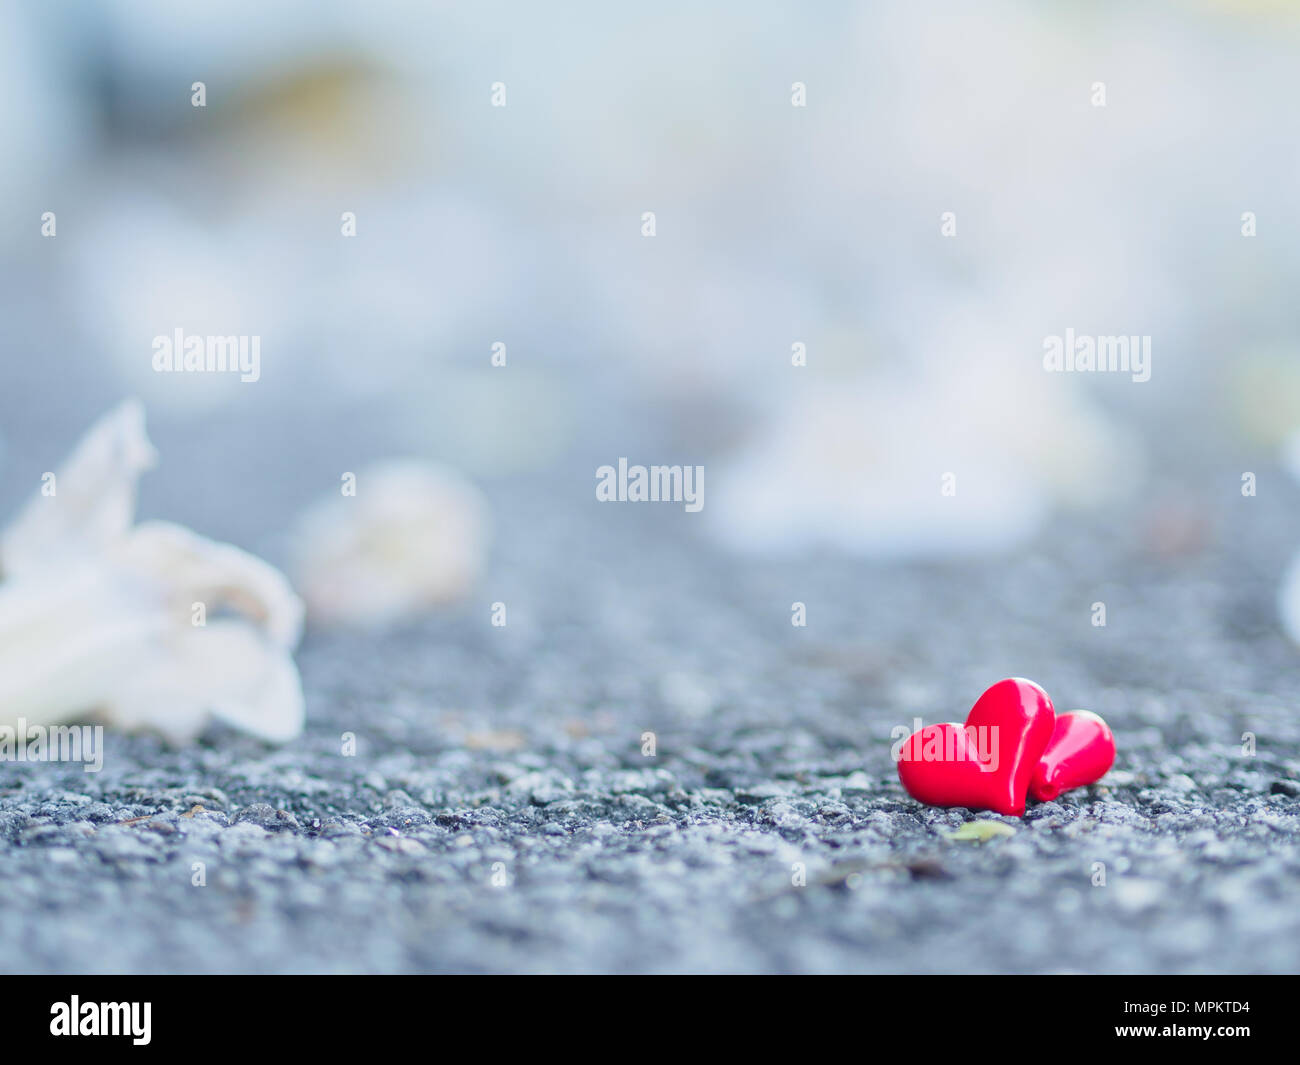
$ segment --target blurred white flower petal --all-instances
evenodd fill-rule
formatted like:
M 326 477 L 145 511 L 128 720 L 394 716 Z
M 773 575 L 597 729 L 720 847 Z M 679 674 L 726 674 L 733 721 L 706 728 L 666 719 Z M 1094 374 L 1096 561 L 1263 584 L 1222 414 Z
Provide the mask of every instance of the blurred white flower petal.
M 1278 597 L 1279 610 L 1283 629 L 1293 642 L 1300 644 L 1300 554 L 1296 554 L 1281 579 Z M 1289 435 L 1283 443 L 1281 457 L 1283 467 L 1300 482 L 1300 429 Z
M 126 534 L 134 518 L 138 475 L 155 464 L 157 456 L 145 434 L 143 407 L 136 401 L 127 401 L 91 428 L 55 477 L 55 497 L 38 496 L 31 500 L 0 538 L 0 563 L 9 575 L 46 564 L 61 565 L 62 558 L 82 551 L 101 550 Z
M 327 624 L 383 625 L 415 616 L 429 608 L 461 598 L 470 588 L 483 568 L 488 538 L 487 506 L 479 490 L 457 473 L 445 467 L 410 460 L 389 461 L 356 474 L 356 495 L 339 494 L 316 503 L 300 518 L 295 535 L 295 582 L 305 598 L 310 619 Z
M 175 593 L 177 603 L 188 610 L 193 602 L 206 602 L 210 616 L 217 609 L 239 612 L 264 630 L 270 642 L 280 647 L 293 648 L 301 637 L 304 607 L 283 575 L 269 564 L 238 548 L 208 540 L 178 525 L 161 522 L 150 522 L 139 525 L 119 547 L 122 564 L 139 572 L 156 572 Z
M 786 553 L 820 546 L 862 556 L 957 555 L 1002 550 L 1031 536 L 1053 506 L 1091 505 L 1131 488 L 1138 474 L 1140 455 L 1127 438 L 1041 380 L 1014 374 L 998 375 L 988 361 L 976 360 L 978 374 L 931 372 L 912 382 L 890 382 L 874 377 L 797 391 L 784 412 L 755 446 L 720 467 L 707 511 L 713 532 L 729 546 L 744 551 Z M 952 494 L 942 491 L 950 473 Z
M 0 543 L 0 723 L 53 724 L 95 711 L 124 729 L 153 729 L 177 744 L 195 738 L 214 715 L 269 740 L 284 741 L 300 732 L 303 720 L 303 696 L 292 652 L 301 632 L 302 606 L 283 576 L 266 563 L 234 547 L 209 541 L 179 526 L 158 522 L 132 526 L 137 475 L 154 460 L 139 404 L 125 403 L 94 426 L 57 477 L 55 494 L 32 501 Z M 202 603 L 204 624 L 195 624 L 195 605 Z
M 278 363 L 286 346 L 283 301 L 272 298 L 276 273 L 284 269 L 275 258 L 273 240 L 255 226 L 216 228 L 178 207 L 113 186 L 113 207 L 88 220 L 86 238 L 75 246 L 70 259 L 83 335 L 107 338 L 103 361 L 115 369 L 124 387 L 144 398 L 154 408 L 189 412 L 213 410 L 247 395 L 249 385 L 235 372 L 192 373 L 160 372 L 154 369 L 155 337 L 173 337 L 178 328 L 190 337 L 256 336 L 264 353 L 275 352 Z
M 1281 460 L 1283 467 L 1300 483 L 1300 429 L 1289 435 L 1283 442 L 1281 450 Z
M 1293 642 L 1300 644 L 1300 553 L 1292 559 L 1282 578 L 1279 589 L 1278 599 L 1279 609 L 1283 630 Z
M 206 726 L 209 714 L 270 742 L 282 743 L 298 736 L 303 724 L 303 699 L 298 672 L 291 656 L 243 621 L 217 620 L 202 628 L 178 628 L 159 637 L 166 654 L 157 655 L 146 667 L 120 677 L 117 723 L 125 728 L 153 727 L 174 743 L 190 741 Z M 154 713 L 157 706 L 168 706 L 165 716 Z

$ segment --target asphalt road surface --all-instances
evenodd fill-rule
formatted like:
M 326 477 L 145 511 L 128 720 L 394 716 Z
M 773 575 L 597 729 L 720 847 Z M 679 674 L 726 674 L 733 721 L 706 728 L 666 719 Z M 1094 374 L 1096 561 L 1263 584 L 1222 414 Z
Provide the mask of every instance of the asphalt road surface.
M 389 633 L 310 633 L 300 654 L 310 718 L 303 737 L 279 749 L 218 728 L 190 749 L 170 750 L 153 738 L 109 734 L 101 773 L 66 764 L 0 765 L 0 965 L 7 972 L 815 971 L 1295 971 L 1300 965 L 1300 658 L 1277 628 L 1276 577 L 1292 551 L 1296 492 L 1283 489 L 1210 512 L 1204 537 L 1142 532 L 1146 510 L 1091 523 L 1061 519 L 1028 549 L 993 561 L 894 565 L 827 558 L 779 563 L 730 559 L 696 536 L 679 508 L 556 506 L 554 492 L 493 491 L 498 530 L 491 569 L 474 598 L 458 609 Z M 1102 783 L 1029 808 L 1024 819 L 922 807 L 902 792 L 890 756 L 890 729 L 913 721 L 960 720 L 986 685 L 1008 674 L 1037 679 L 1062 709 L 1093 708 L 1113 725 L 1120 754 Z M 947 838 L 958 824 L 996 819 L 1015 831 L 982 843 Z M 488 623 L 492 601 L 509 604 L 505 628 Z M 807 604 L 807 627 L 790 625 L 791 602 Z M 1108 603 L 1106 628 L 1091 625 L 1091 603 Z

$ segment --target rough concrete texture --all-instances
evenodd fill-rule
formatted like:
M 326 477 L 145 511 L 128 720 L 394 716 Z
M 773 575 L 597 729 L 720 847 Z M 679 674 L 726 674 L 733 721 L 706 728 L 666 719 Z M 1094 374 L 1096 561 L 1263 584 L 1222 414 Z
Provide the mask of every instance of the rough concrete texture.
M 416 626 L 381 634 L 311 634 L 300 656 L 310 707 L 307 733 L 281 750 L 217 729 L 195 748 L 170 751 L 151 738 L 110 735 L 102 773 L 67 765 L 0 765 L 0 962 L 7 971 L 169 972 L 610 971 L 1293 971 L 1300 967 L 1300 657 L 1276 629 L 1276 577 L 1294 544 L 1287 532 L 1295 493 L 1277 492 L 1214 513 L 1204 550 L 1170 554 L 1185 538 L 1143 534 L 1139 512 L 1092 526 L 1061 520 L 1029 550 L 998 561 L 896 565 L 838 560 L 740 561 L 713 552 L 675 508 L 588 505 L 566 513 L 540 497 L 499 492 L 496 562 L 473 603 Z M 944 833 L 983 814 L 921 807 L 901 792 L 890 756 L 890 730 L 914 720 L 960 720 L 983 687 L 1005 675 L 1026 675 L 1045 685 L 1061 710 L 1086 706 L 1108 717 L 1119 743 L 1118 764 L 1102 784 L 1002 820 L 1015 834 L 983 843 L 950 841 Z M 507 627 L 489 625 L 489 604 L 508 602 Z M 790 626 L 793 601 L 807 603 L 807 628 Z M 1107 602 L 1107 627 L 1092 626 L 1090 604 Z M 643 732 L 655 733 L 657 755 L 642 756 Z M 192 885 L 194 862 L 205 863 L 206 886 Z M 356 734 L 356 755 L 341 754 L 345 732 Z M 1242 754 L 1244 732 L 1257 736 L 1257 754 Z

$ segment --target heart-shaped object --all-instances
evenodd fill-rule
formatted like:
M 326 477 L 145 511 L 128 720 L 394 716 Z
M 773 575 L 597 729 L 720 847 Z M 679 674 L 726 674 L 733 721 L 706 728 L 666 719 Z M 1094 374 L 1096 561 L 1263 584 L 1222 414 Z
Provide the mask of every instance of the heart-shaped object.
M 983 693 L 968 715 L 965 725 L 946 723 L 927 726 L 912 734 L 903 744 L 897 765 L 901 782 L 910 795 L 926 804 L 991 810 L 1016 817 L 1024 813 L 1027 792 L 1041 756 L 1053 734 L 1055 717 L 1051 700 L 1041 687 L 1020 677 L 998 681 Z
M 1037 801 L 1051 801 L 1065 791 L 1090 784 L 1101 778 L 1112 766 L 1116 753 L 1115 742 L 1110 729 L 1101 717 L 1087 710 L 1074 710 L 1056 717 L 1054 730 L 1031 779 L 1029 792 Z

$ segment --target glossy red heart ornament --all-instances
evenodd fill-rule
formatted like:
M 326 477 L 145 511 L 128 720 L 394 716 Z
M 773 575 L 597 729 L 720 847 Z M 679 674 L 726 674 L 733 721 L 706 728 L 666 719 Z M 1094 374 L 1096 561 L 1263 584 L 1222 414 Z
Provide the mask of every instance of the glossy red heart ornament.
M 1056 717 L 1054 730 L 1030 782 L 1030 793 L 1037 801 L 1050 801 L 1065 791 L 1090 784 L 1101 778 L 1112 767 L 1116 752 L 1113 735 L 1104 720 L 1091 711 L 1075 710 Z
M 969 713 L 965 725 L 946 723 L 927 726 L 912 734 L 902 745 L 898 762 L 899 778 L 909 794 L 923 803 L 942 806 L 961 806 L 1018 816 L 1024 813 L 1027 791 L 1042 754 L 1053 734 L 1055 715 L 1048 693 L 1032 682 L 1018 677 L 999 681 L 984 692 Z

